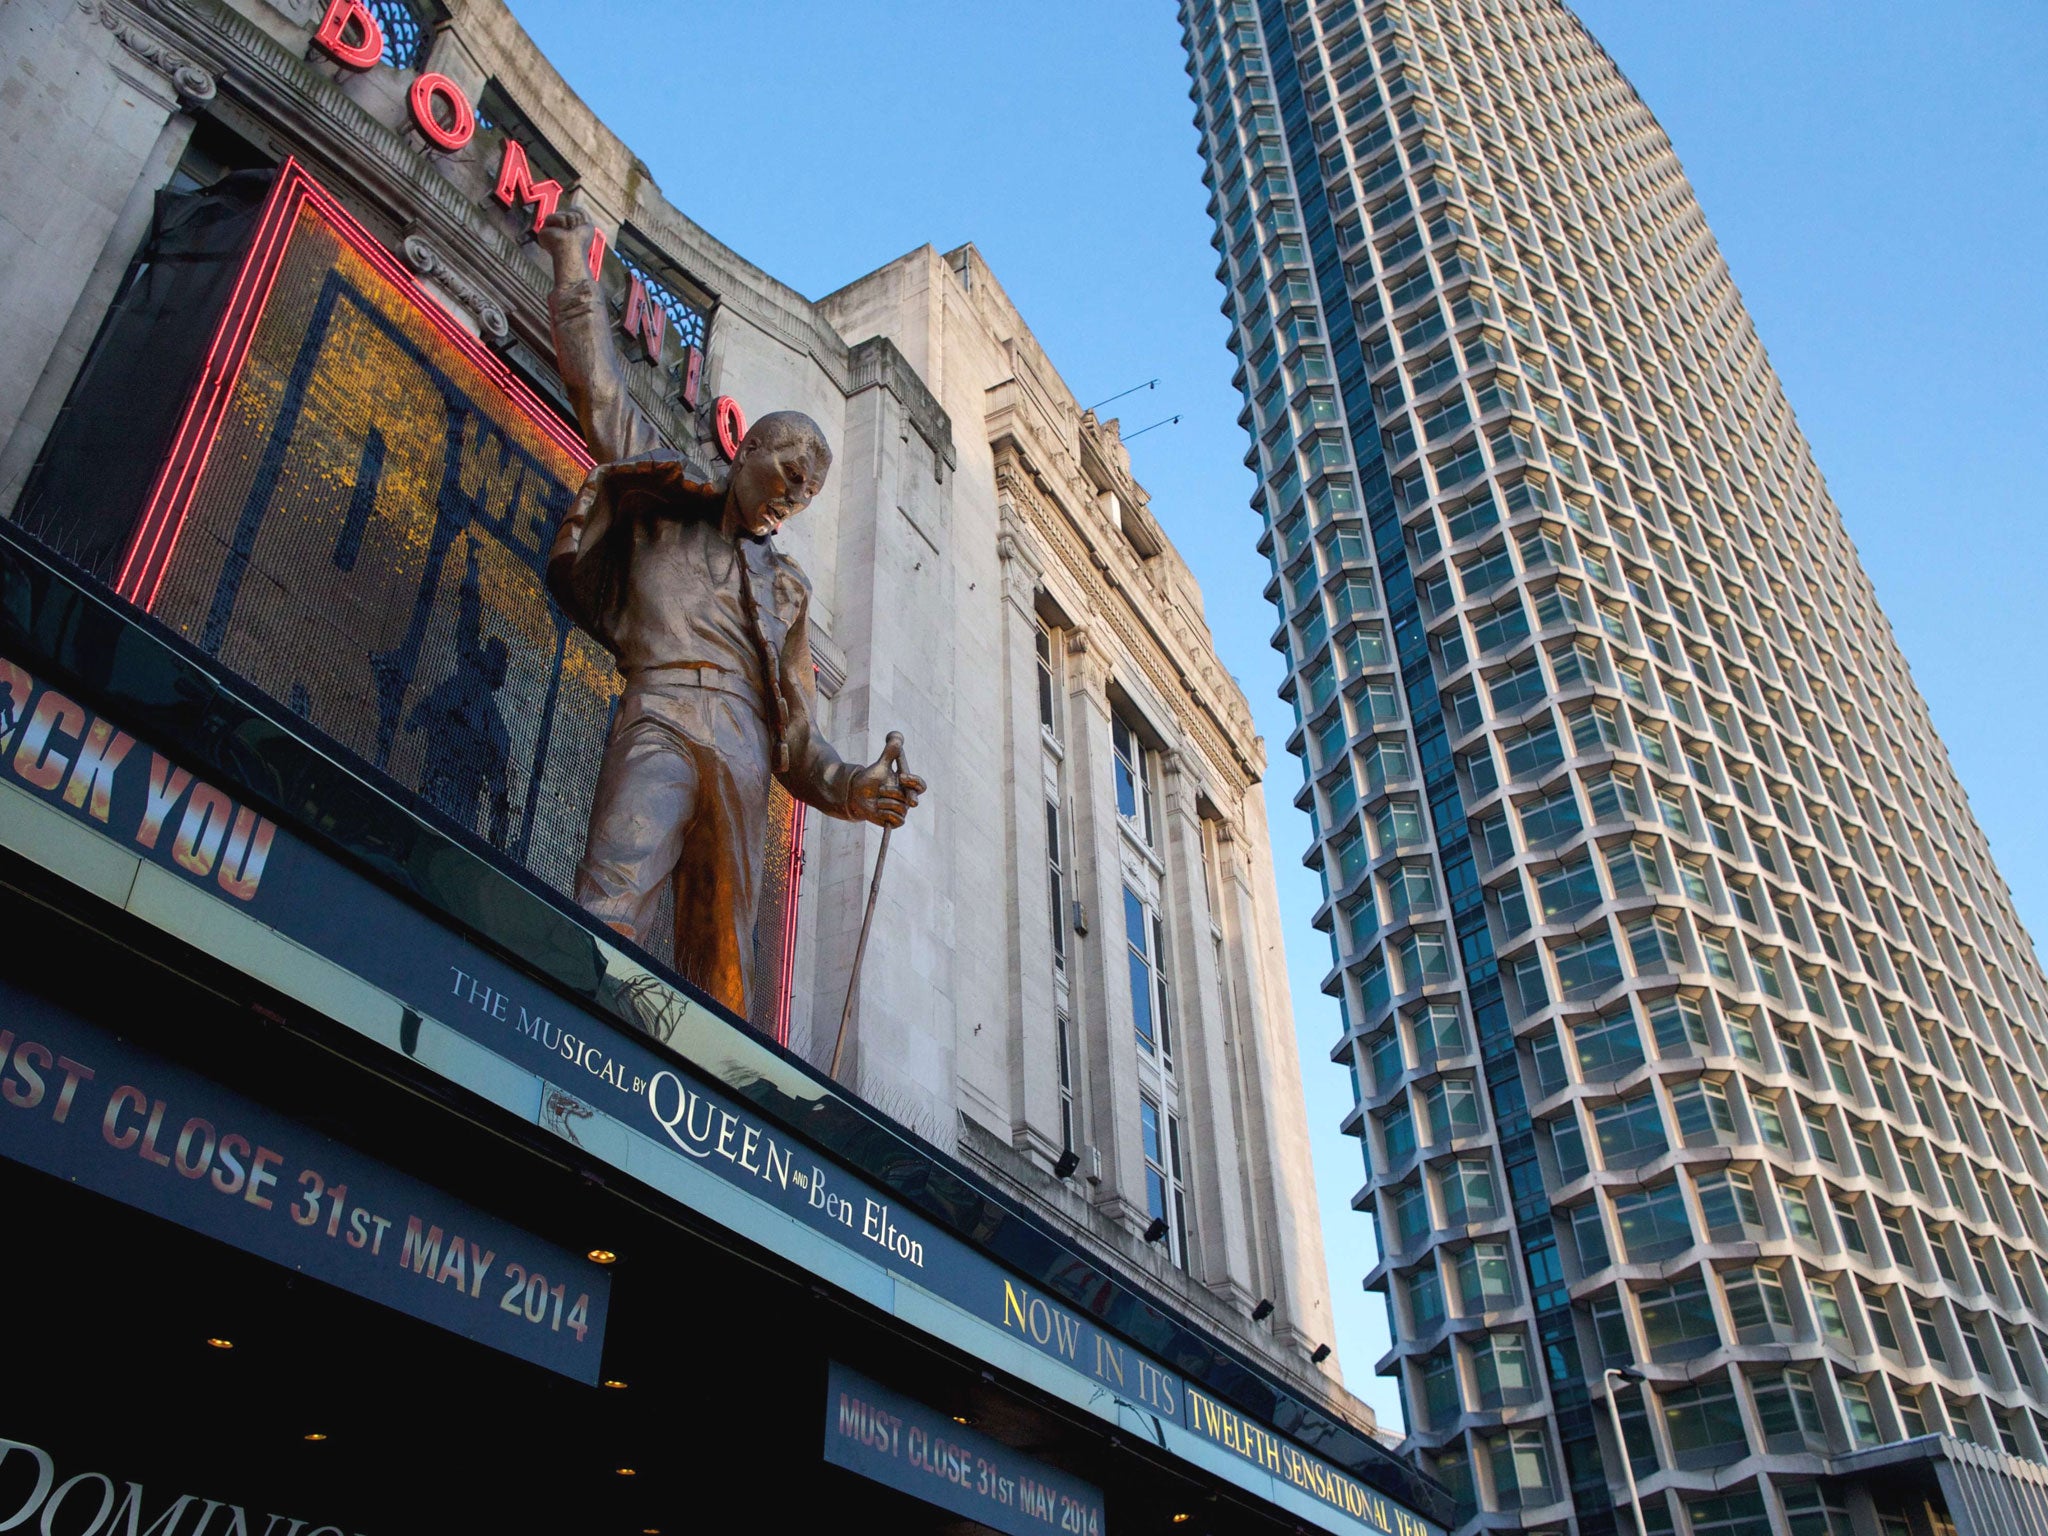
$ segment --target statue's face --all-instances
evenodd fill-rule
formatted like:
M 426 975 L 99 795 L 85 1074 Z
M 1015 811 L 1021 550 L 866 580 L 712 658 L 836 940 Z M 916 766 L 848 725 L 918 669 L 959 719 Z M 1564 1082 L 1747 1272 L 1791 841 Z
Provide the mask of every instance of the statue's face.
M 814 465 L 810 451 L 801 442 L 771 446 L 747 441 L 735 462 L 729 487 L 741 531 L 757 537 L 773 533 L 785 521 L 805 508 L 823 486 L 824 475 Z

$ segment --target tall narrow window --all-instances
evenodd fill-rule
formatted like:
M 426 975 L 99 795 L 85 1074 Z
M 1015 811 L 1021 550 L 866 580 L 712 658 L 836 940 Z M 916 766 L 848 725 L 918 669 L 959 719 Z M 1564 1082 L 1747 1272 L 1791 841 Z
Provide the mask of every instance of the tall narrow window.
M 1187 1221 L 1181 1157 L 1181 1131 L 1178 1117 L 1164 1112 L 1152 1097 L 1140 1094 L 1141 1134 L 1146 1173 L 1147 1208 L 1151 1217 L 1166 1224 L 1166 1240 L 1173 1263 L 1185 1269 L 1187 1262 Z
M 1149 1053 L 1155 1050 L 1156 1036 L 1152 1006 L 1152 971 L 1148 947 L 1149 935 L 1148 915 L 1140 898 L 1127 886 L 1124 891 L 1125 918 L 1131 999 L 1137 1039 L 1141 1047 Z
M 1153 944 L 1151 953 L 1156 1000 L 1156 1018 L 1161 1056 L 1166 1068 L 1171 1071 L 1173 1054 L 1173 1030 L 1172 997 L 1166 961 L 1167 949 L 1163 920 L 1155 914 L 1152 919 Z
M 1115 761 L 1115 784 L 1119 814 L 1150 844 L 1153 838 L 1149 753 L 1125 719 L 1119 714 L 1112 716 L 1112 730 Z
M 1063 1011 L 1056 1016 L 1056 1036 L 1062 1151 L 1071 1151 L 1074 1147 L 1074 1077 L 1072 1064 L 1071 1021 Z
M 1063 866 L 1058 804 L 1049 798 L 1045 803 L 1050 926 L 1053 961 L 1056 969 L 1064 970 L 1066 954 L 1066 930 Z
M 1170 1065 L 1172 1048 L 1169 988 L 1163 964 L 1164 942 L 1163 924 L 1135 891 L 1126 885 L 1124 893 L 1127 946 L 1132 1007 L 1138 1044 L 1148 1054 L 1157 1053 Z
M 1166 1220 L 1168 1216 L 1168 1182 L 1161 1110 L 1150 1096 L 1140 1096 L 1141 1132 L 1146 1169 L 1147 1212 L 1156 1219 Z
M 1072 924 L 1067 878 L 1067 843 L 1062 831 L 1062 807 L 1070 806 L 1065 779 L 1064 754 L 1060 745 L 1059 666 L 1063 650 L 1055 630 L 1041 621 L 1035 627 L 1041 781 L 1045 832 L 1045 862 L 1056 1039 L 1056 1077 L 1062 1150 L 1071 1152 L 1075 1146 L 1076 1063 L 1068 954 Z
M 1041 623 L 1036 630 L 1037 673 L 1040 722 L 1045 732 L 1057 738 L 1058 730 L 1055 708 L 1056 693 L 1053 649 L 1049 630 Z
M 1168 1130 L 1169 1172 L 1174 1250 L 1175 1261 L 1184 1269 L 1188 1266 L 1188 1223 L 1182 1153 L 1182 1132 L 1180 1116 L 1170 1114 L 1167 1120 Z

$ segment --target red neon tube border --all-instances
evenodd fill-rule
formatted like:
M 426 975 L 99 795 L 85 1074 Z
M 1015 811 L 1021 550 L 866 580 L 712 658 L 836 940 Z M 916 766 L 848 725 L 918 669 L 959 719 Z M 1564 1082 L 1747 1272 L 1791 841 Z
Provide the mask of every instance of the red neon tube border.
M 333 225 L 345 243 L 406 297 L 444 341 L 453 346 L 545 436 L 585 470 L 593 463 L 579 436 L 548 409 L 510 370 L 427 294 L 415 278 L 292 157 L 284 162 L 192 397 L 115 584 L 118 594 L 149 611 L 158 597 L 215 440 L 274 284 L 300 208 L 309 203 Z
M 201 441 L 207 417 L 222 393 L 216 383 L 225 356 L 236 354 L 241 338 L 238 334 L 249 289 L 266 269 L 274 236 L 287 200 L 285 180 L 281 177 L 269 196 L 192 393 L 136 529 L 115 584 L 116 593 L 131 601 L 138 601 L 141 573 L 154 559 L 163 537 L 174 487 L 182 481 L 181 469 Z M 239 372 L 239 356 L 231 368 Z
M 232 402 L 239 376 L 281 269 L 282 261 L 266 256 L 270 263 L 231 343 L 232 361 L 205 410 L 195 439 L 196 455 L 173 485 L 169 506 L 177 507 L 175 521 L 170 527 L 168 543 L 159 536 L 160 548 L 153 547 L 143 569 L 137 573 L 137 590 L 145 580 L 150 586 L 140 605 L 147 611 L 153 608 L 218 437 L 219 426 Z M 287 200 L 271 250 L 280 256 L 294 227 L 302 199 Z

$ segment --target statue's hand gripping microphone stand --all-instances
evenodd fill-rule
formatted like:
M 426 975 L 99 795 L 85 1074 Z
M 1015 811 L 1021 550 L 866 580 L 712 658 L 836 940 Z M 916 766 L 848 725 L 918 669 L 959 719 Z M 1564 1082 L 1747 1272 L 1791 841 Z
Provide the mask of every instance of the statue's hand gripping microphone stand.
M 838 1081 L 864 956 L 876 910 L 880 883 L 893 828 L 884 826 L 850 974 L 846 999 L 839 1024 L 830 1066 L 830 1077 Z M 904 753 L 904 738 L 900 732 L 889 732 L 885 741 L 884 759 L 891 763 L 891 779 L 897 780 L 908 769 Z

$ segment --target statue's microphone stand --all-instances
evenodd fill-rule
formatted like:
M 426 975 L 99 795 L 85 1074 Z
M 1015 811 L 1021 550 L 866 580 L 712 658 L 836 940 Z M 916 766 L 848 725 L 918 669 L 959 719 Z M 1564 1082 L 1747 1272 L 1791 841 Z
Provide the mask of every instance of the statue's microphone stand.
M 830 1067 L 830 1077 L 838 1080 L 861 970 L 879 895 L 879 887 L 893 829 L 885 826 L 883 832 L 850 973 L 847 994 L 839 1025 Z M 903 750 L 903 735 L 899 732 L 891 732 L 886 736 L 884 757 L 892 760 L 892 777 L 900 777 L 907 767 Z

